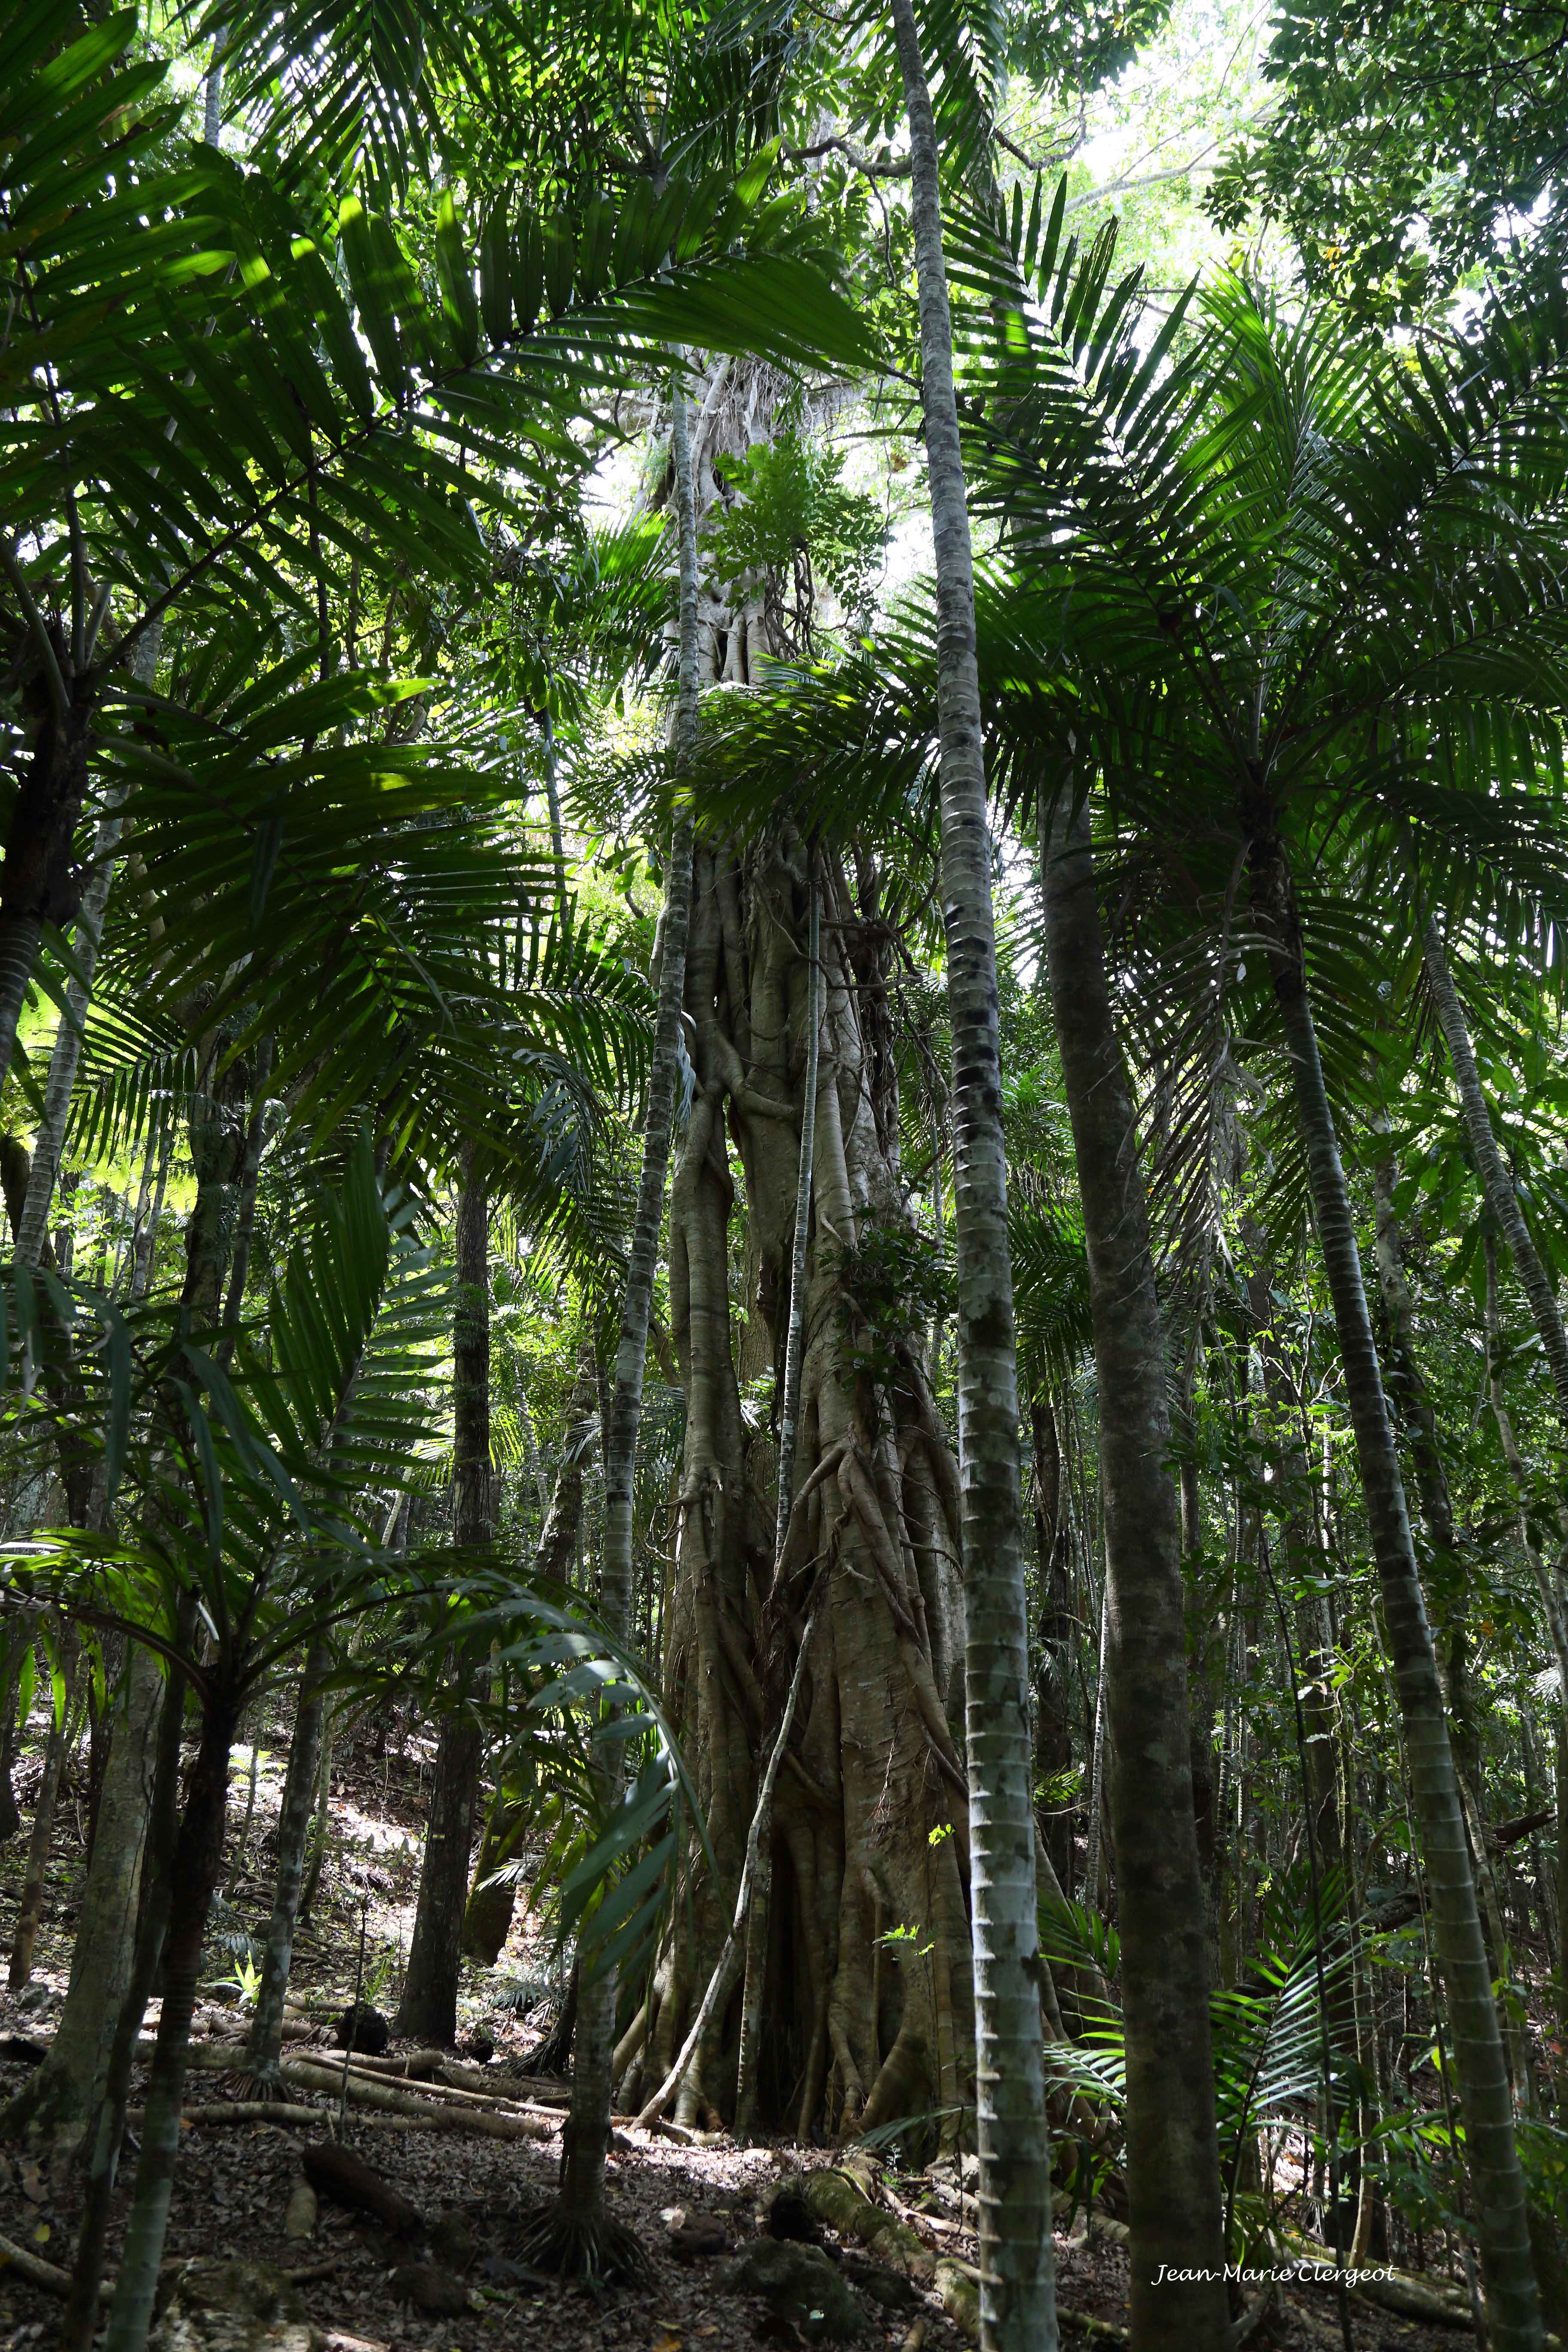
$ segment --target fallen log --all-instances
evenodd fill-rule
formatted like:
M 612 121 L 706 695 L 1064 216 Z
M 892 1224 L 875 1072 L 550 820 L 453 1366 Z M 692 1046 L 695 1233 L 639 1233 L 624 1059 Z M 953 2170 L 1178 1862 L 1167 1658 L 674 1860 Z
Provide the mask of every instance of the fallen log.
M 326 2119 L 324 2109 L 279 2101 L 237 2100 L 201 2104 L 182 2108 L 182 2124 L 196 2125 L 266 2123 L 280 2126 L 321 2126 Z M 133 2107 L 127 2110 L 127 2121 L 135 2126 L 145 2122 L 144 2108 Z
M 1384 2277 L 1370 2277 L 1364 2270 L 1360 2271 L 1349 2293 L 1365 2302 L 1400 2315 L 1463 2330 L 1474 2329 L 1474 2315 L 1467 2292 L 1458 2288 L 1440 2288 L 1415 2275 L 1389 2269 Z M 1337 2259 L 1334 2250 L 1301 2233 L 1282 2228 L 1279 2232 L 1288 2251 L 1322 2271 L 1322 2277 L 1301 2283 L 1332 2285 Z
M 552 2137 L 557 2127 L 554 2119 L 523 2114 L 507 2115 L 475 2106 L 417 2098 L 351 2069 L 346 2077 L 347 2095 L 355 2104 L 384 2109 L 389 2113 L 419 2118 L 427 2128 L 468 2130 L 504 2140 L 542 2140 Z M 342 2070 L 290 2058 L 279 2066 L 279 2078 L 289 2087 L 339 2095 L 345 2083 Z
M 398 2237 L 416 2236 L 425 2230 L 422 2211 L 361 2158 L 334 2141 L 309 2144 L 301 2153 L 301 2166 L 306 2179 L 320 2196 L 349 2210 L 368 2214 Z

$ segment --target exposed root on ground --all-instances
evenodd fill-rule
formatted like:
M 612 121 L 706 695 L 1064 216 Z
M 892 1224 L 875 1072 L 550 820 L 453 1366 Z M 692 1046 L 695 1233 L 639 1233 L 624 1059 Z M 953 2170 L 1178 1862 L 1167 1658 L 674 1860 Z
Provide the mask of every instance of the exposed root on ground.
M 586 2221 L 569 2215 L 557 2200 L 523 2215 L 514 2236 L 511 2249 L 514 2258 L 546 2273 L 596 2282 L 629 2284 L 649 2282 L 654 2274 L 649 2255 L 634 2231 L 603 2212 Z

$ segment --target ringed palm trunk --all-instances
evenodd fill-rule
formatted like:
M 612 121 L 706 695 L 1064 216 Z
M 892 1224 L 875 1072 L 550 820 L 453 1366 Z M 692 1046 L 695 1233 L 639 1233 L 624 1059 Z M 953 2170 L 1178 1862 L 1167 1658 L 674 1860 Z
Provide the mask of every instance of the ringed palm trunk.
M 630 1633 L 633 1582 L 633 1479 L 652 1301 L 669 1159 L 690 898 L 693 835 L 690 816 L 678 811 L 668 861 L 655 1044 L 643 1132 L 641 1170 L 622 1311 L 608 1428 L 604 1437 L 605 1533 L 599 1612 L 608 1632 L 623 1643 Z M 591 1978 L 584 1969 L 579 1977 L 572 2103 L 563 2136 L 558 2225 L 564 2234 L 563 2260 L 575 2266 L 597 2267 L 610 2238 L 605 2213 L 605 2173 L 610 2130 L 616 1990 L 613 1969 Z M 688 764 L 695 744 L 698 697 L 697 566 L 695 516 L 685 393 L 678 379 L 671 391 L 671 442 L 679 534 L 679 696 L 672 750 L 677 778 Z M 596 1759 L 602 1801 L 607 1811 L 620 1788 L 624 1742 L 605 1740 Z
M 1040 2352 L 1056 2342 L 1049 2150 L 1043 2065 L 1017 1385 L 1001 1103 L 997 988 L 981 703 L 976 662 L 973 563 L 954 386 L 935 128 L 911 0 L 892 0 L 892 22 L 910 125 L 912 213 L 920 301 L 922 394 L 935 553 L 942 888 L 952 1045 L 960 1454 L 966 1611 L 965 1665 L 977 2078 L 982 2341 L 986 2352 Z
M 1110 1799 L 1121 1947 L 1125 2031 L 1131 2332 L 1142 2352 L 1221 2352 L 1228 2335 L 1221 2184 L 1210 2037 L 1204 1886 L 1198 1853 L 1191 1771 L 1178 1493 L 1172 1475 L 1167 1360 L 1149 1236 L 1133 1102 L 1111 1011 L 1086 804 L 1072 816 L 1064 794 L 1041 847 L 1048 975 L 1083 1209 L 1097 1368 L 1107 1551 L 1103 1660 L 1110 1753 Z
M 1331 1298 L 1371 1538 L 1378 1570 L 1386 1639 L 1405 1733 L 1415 1814 L 1427 1877 L 1435 1939 L 1447 1992 L 1492 2342 L 1500 2352 L 1539 2352 L 1542 2326 L 1508 2078 L 1432 1635 L 1427 1621 L 1399 1463 L 1366 1297 L 1352 1208 L 1319 1053 L 1294 904 L 1279 842 L 1258 837 L 1252 847 L 1254 903 L 1261 918 L 1288 1049 L 1319 1237 Z

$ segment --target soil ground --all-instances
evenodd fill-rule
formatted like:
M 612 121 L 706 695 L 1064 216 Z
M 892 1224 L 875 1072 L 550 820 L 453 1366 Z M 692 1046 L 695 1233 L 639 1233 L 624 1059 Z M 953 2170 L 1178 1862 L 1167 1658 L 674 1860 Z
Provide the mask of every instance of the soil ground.
M 458 2317 L 430 2320 L 399 2303 L 392 2273 L 409 2254 L 374 2225 L 322 2203 L 311 2239 L 286 2240 L 283 2220 L 306 2140 L 330 2137 L 334 2115 L 323 2102 L 321 2128 L 252 2123 L 190 2126 L 182 2152 L 167 2246 L 170 2261 L 241 2256 L 317 2273 L 300 2290 L 331 2352 L 728 2352 L 807 2340 L 788 2320 L 719 2285 L 713 2260 L 679 2261 L 670 2251 L 669 2217 L 714 2217 L 734 2250 L 757 2231 L 761 2195 L 784 2171 L 834 2162 L 834 2151 L 780 2146 L 686 2145 L 620 2126 L 611 2157 L 610 2210 L 636 2229 L 651 2259 L 651 2283 L 631 2289 L 499 2281 L 486 2259 L 508 2256 L 518 2211 L 553 2190 L 559 2142 L 502 2143 L 461 2133 L 408 2131 L 348 2109 L 346 2143 L 413 2201 L 455 2250 L 473 2306 Z M 329 1856 L 313 1916 L 297 1948 L 294 1989 L 325 2021 L 353 1995 L 363 1936 L 363 1997 L 394 2013 L 412 1926 L 433 1744 L 394 1718 L 334 1749 Z M 498 1967 L 464 1970 L 458 2046 L 479 2029 L 495 2044 L 489 2073 L 499 2090 L 548 2026 L 561 1974 L 547 1923 L 521 1902 Z M 0 2032 L 46 2040 L 66 1989 L 80 1886 L 85 1793 L 79 1772 L 61 1796 L 33 1980 L 22 1997 L 0 1996 Z M 259 1935 L 268 1911 L 284 1759 L 282 1735 L 261 1728 L 249 1838 L 239 1843 L 249 1795 L 250 1750 L 235 1756 L 226 1892 L 242 1925 Z M 1126 2258 L 1114 2222 L 1056 2241 L 1058 2308 L 1067 2346 L 1111 2343 L 1126 2329 Z M 0 2149 L 0 2233 L 48 2261 L 68 2267 L 80 2203 L 73 2173 L 49 2172 L 16 2147 Z M 902 2171 L 889 2151 L 885 2187 L 935 2253 L 975 2262 L 972 2204 L 954 2172 Z M 1313 2352 L 1342 2342 L 1332 2294 L 1318 2287 L 1290 2286 L 1250 2340 L 1275 2352 Z M 917 2289 L 910 2307 L 889 2313 L 865 2297 L 862 2344 L 956 2352 L 963 2341 L 932 2291 Z M 58 2298 L 0 2264 L 0 2352 L 52 2341 L 61 2310 Z M 0 1944 L 11 1942 L 44 1729 L 36 1717 L 14 1777 L 25 1828 L 0 1851 Z M 1353 2352 L 1439 2352 L 1468 2338 L 1357 2304 L 1352 2318 Z M 226 2040 L 244 2030 L 244 2007 L 226 1956 L 216 1962 L 195 2032 Z M 195 2074 L 187 2097 L 205 2104 L 241 2095 L 237 2075 Z M 129 2154 L 122 2165 L 109 2262 L 115 2264 L 135 2166 Z M 21 2085 L 26 2067 L 0 2061 L 0 2100 Z M 826 2234 L 827 2250 L 853 2280 L 858 2254 Z

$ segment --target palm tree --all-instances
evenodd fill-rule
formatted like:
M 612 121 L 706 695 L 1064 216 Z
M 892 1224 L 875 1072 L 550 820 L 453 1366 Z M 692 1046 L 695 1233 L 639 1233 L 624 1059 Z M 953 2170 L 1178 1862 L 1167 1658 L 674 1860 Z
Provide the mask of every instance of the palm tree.
M 641 1169 L 621 1313 L 609 1425 L 605 1437 L 605 1541 L 600 1607 L 608 1631 L 623 1643 L 629 1636 L 633 1590 L 634 1475 L 653 1292 L 663 1217 L 679 1063 L 691 883 L 692 820 L 686 809 L 678 813 L 668 856 L 656 1034 L 643 1129 Z M 636 2243 L 605 2211 L 605 2160 L 609 2147 L 616 1980 L 613 1965 L 580 1978 L 572 2104 L 563 2139 L 560 2204 L 529 2240 L 531 2252 L 560 2267 L 596 2273 L 637 2265 Z M 672 778 L 679 787 L 690 765 L 698 721 L 697 545 L 684 384 L 677 377 L 670 392 L 679 562 L 678 695 L 670 748 Z M 608 1811 L 619 1794 L 624 1748 L 611 1726 L 597 1762 L 602 1803 Z
M 1411 857 L 1431 887 L 1463 870 L 1472 896 L 1525 887 L 1561 905 L 1562 858 L 1516 789 L 1534 784 L 1538 747 L 1555 731 L 1568 622 L 1555 561 L 1558 469 L 1532 453 L 1561 429 L 1568 304 L 1518 321 L 1500 314 L 1408 372 L 1386 353 L 1342 345 L 1323 319 L 1288 328 L 1238 284 L 1208 297 L 1205 331 L 1175 357 L 1184 303 L 1146 350 L 1134 341 L 1135 281 L 1109 289 L 1110 240 L 1082 257 L 1059 249 L 1061 196 L 1042 236 L 1040 198 L 1009 262 L 1038 284 L 1038 310 L 1018 310 L 974 367 L 973 462 L 985 504 L 1005 513 L 1008 555 L 1031 587 L 1070 702 L 1039 733 L 1085 737 L 1129 833 L 1120 860 L 1152 940 L 1221 912 L 1205 968 L 1205 1015 L 1238 999 L 1281 1045 L 1335 1322 L 1450 2008 L 1492 2326 L 1500 2344 L 1534 2346 L 1540 2326 L 1507 2081 L 1436 1669 L 1329 1090 L 1344 1068 L 1346 967 L 1377 959 L 1384 942 L 1327 921 L 1323 894 L 1300 880 L 1318 851 L 1349 840 L 1362 891 L 1378 880 L 1397 923 L 1399 859 Z M 1313 1000 L 1334 970 L 1334 1062 L 1326 1073 Z M 1001 300 L 1005 274 L 984 260 L 979 229 L 972 244 L 974 280 Z
M 1111 1750 L 1110 1808 L 1124 1982 L 1127 2153 L 1133 2323 L 1142 2343 L 1223 2347 L 1229 2329 L 1209 2017 L 1204 1893 L 1198 1856 L 1190 1762 L 1180 1527 L 1171 1459 L 1166 1344 L 1150 1245 L 1136 1116 L 1113 1013 L 1094 877 L 1087 799 L 1074 808 L 1070 778 L 1048 819 L 1042 788 L 1040 859 L 1050 986 L 1082 1202 L 1098 1378 L 1108 1566 L 1104 1652 Z
M 960 1445 L 966 1625 L 965 1652 L 980 2197 L 981 2325 L 984 2352 L 1033 2352 L 1056 2341 L 1049 2150 L 1041 2051 L 1041 1967 L 1038 1946 L 1016 1363 L 1009 1246 L 984 730 L 976 660 L 973 561 L 954 382 L 935 121 L 911 0 L 892 0 L 892 24 L 910 127 L 912 215 L 920 298 L 921 388 L 935 552 L 942 887 L 952 1049 L 955 1140 Z

